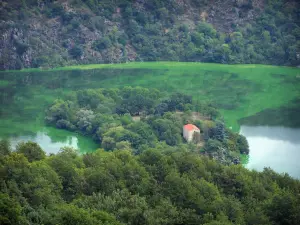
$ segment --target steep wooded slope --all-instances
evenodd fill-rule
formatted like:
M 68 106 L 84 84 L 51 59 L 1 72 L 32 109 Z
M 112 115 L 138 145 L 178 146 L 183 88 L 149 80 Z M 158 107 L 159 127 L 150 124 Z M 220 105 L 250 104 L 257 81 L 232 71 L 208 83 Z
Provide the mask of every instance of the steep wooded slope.
M 114 63 L 130 61 L 155 61 L 159 60 L 215 62 L 220 63 L 260 63 L 282 65 L 300 65 L 300 55 L 300 19 L 299 5 L 298 1 L 244 0 L 163 0 L 146 1 L 142 0 L 41 0 L 5 0 L 0 2 L 0 28 L 1 32 L 0 49 L 0 69 L 17 69 L 25 67 L 51 67 L 74 64 L 99 63 Z

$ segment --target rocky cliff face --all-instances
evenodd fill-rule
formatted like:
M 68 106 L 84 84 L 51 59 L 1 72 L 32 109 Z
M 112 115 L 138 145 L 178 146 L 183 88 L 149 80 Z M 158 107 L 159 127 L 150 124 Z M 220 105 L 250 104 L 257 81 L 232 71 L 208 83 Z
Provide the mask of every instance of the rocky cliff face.
M 153 52 L 158 51 L 160 47 L 155 47 L 156 41 L 152 39 L 152 33 L 156 33 L 157 37 L 168 34 L 175 27 L 183 25 L 187 27 L 189 33 L 193 32 L 197 24 L 202 21 L 212 24 L 217 30 L 228 34 L 251 22 L 263 12 L 265 0 L 214 0 L 210 1 L 200 0 L 169 0 L 158 6 L 154 6 L 143 0 L 130 1 L 126 7 L 117 1 L 108 1 L 107 6 L 101 0 L 97 5 L 96 1 L 74 0 L 62 0 L 54 1 L 36 0 L 11 1 L 5 0 L 1 4 L 0 28 L 1 32 L 0 47 L 0 69 L 19 69 L 25 67 L 52 67 L 72 64 L 99 63 L 114 63 L 147 59 L 141 52 L 148 50 L 143 48 L 147 34 L 152 43 Z M 144 28 L 151 30 L 142 37 L 133 34 Z M 153 59 L 163 60 L 175 58 L 159 56 Z M 91 2 L 98 6 L 97 10 L 90 6 Z M 108 36 L 110 40 L 102 41 Z M 174 50 L 178 56 L 179 50 Z M 180 35 L 175 33 L 176 38 Z M 168 42 L 172 43 L 169 37 Z M 156 26 L 151 27 L 152 23 Z

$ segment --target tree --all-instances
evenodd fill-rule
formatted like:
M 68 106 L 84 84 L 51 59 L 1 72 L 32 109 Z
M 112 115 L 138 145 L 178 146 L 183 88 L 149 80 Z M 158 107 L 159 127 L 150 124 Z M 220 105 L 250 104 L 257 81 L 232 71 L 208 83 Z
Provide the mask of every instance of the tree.
M 116 149 L 121 150 L 130 150 L 131 149 L 131 145 L 129 141 L 123 141 L 116 143 Z
M 172 94 L 169 100 L 164 101 L 163 103 L 166 103 L 168 106 L 169 111 L 173 111 L 177 109 L 178 110 L 183 111 L 184 109 L 184 105 L 187 104 L 191 104 L 192 102 L 192 97 L 181 93 L 174 93 L 176 94 Z
M 168 111 L 168 104 L 164 103 L 161 103 L 155 107 L 155 114 L 158 115 L 162 116 L 164 113 Z
M 25 156 L 28 160 L 30 162 L 41 160 L 45 158 L 46 156 L 45 152 L 44 152 L 38 144 L 34 142 L 29 141 L 27 142 L 20 142 L 16 147 L 16 152 L 24 154 Z
M 105 37 L 96 41 L 92 44 L 92 48 L 97 51 L 101 51 L 109 48 L 112 46 L 111 39 L 110 41 L 109 37 Z
M 91 110 L 81 109 L 76 113 L 76 117 L 77 125 L 78 129 L 84 134 L 90 134 L 92 133 L 93 125 L 92 123 L 95 117 L 94 112 Z
M 209 139 L 205 144 L 204 149 L 209 152 L 211 152 L 218 151 L 221 146 L 222 148 L 222 145 L 220 141 L 213 139 Z
M 155 142 L 157 142 L 157 139 L 154 133 L 151 128 L 147 123 L 143 122 L 139 121 L 141 122 L 136 122 L 129 125 L 128 128 L 130 130 L 140 135 L 141 139 L 140 145 L 141 144 L 145 144 L 150 145 L 148 146 L 154 145 Z
M 0 141 L 0 156 L 2 156 L 10 154 L 11 150 L 10 142 L 8 140 L 4 139 L 3 139 L 1 140 Z
M 273 222 L 276 224 L 280 224 L 289 225 L 296 224 L 300 217 L 298 212 L 299 208 L 299 197 L 298 199 L 293 197 L 290 193 L 286 192 L 284 192 L 274 196 L 271 203 L 268 207 L 268 214 Z
M 29 173 L 24 176 L 24 182 L 19 186 L 21 190 L 23 195 L 31 205 L 35 207 L 39 206 L 43 206 L 48 207 L 61 202 L 61 198 L 60 194 L 62 190 L 62 186 L 61 181 L 57 173 L 43 160 L 31 163 L 30 169 L 30 173 Z
M 90 212 L 84 209 L 80 208 L 77 207 L 71 204 L 66 204 L 59 206 L 56 210 L 60 212 L 59 215 L 59 219 L 58 217 L 59 224 L 64 224 L 83 225 L 90 225 L 99 224 L 99 221 L 90 214 Z
M 225 126 L 224 123 L 220 122 L 217 122 L 215 126 L 211 128 L 210 127 L 209 133 L 209 137 L 213 139 L 216 139 L 222 142 L 225 138 L 226 134 Z
M 249 154 L 249 147 L 247 139 L 242 135 L 238 135 L 237 142 L 237 147 L 241 154 Z
M 122 110 L 120 111 L 127 112 L 127 111 L 132 115 L 138 115 L 143 112 L 147 113 L 152 110 L 153 107 L 155 102 L 150 98 L 147 96 L 139 94 L 135 95 L 132 95 L 128 98 L 123 100 L 120 107 Z
M 104 149 L 107 150 L 112 150 L 116 148 L 116 140 L 115 142 L 114 138 L 110 137 L 104 137 L 102 141 L 102 144 L 101 144 Z
M 194 32 L 193 34 L 192 32 L 192 38 L 193 44 L 194 42 L 196 46 L 199 47 L 202 45 L 204 45 L 205 41 L 205 38 L 203 33 Z
M 197 31 L 201 33 L 203 33 L 207 36 L 211 37 L 215 37 L 217 32 L 216 31 L 212 25 L 208 23 L 202 22 L 200 22 L 197 26 Z
M 65 147 L 60 149 L 59 153 L 53 156 L 48 159 L 48 163 L 59 176 L 62 182 L 63 192 L 62 196 L 66 201 L 70 201 L 82 192 L 83 175 L 79 169 L 84 167 L 83 161 L 81 157 L 79 157 L 77 151 L 74 149 L 69 147 Z
M 52 123 L 56 124 L 57 121 L 62 120 L 71 121 L 73 120 L 72 115 L 76 113 L 73 112 L 77 109 L 76 108 L 73 102 L 69 101 L 65 101 L 61 99 L 56 99 L 52 105 L 50 106 L 46 112 L 46 115 L 45 119 L 48 123 Z
M 20 204 L 16 199 L 9 196 L 8 194 L 4 193 L 0 193 L 0 213 L 1 211 L 0 220 L 0 224 L 6 225 L 21 224 L 28 224 L 28 221 L 24 217 L 22 214 L 22 208 Z
M 72 47 L 69 51 L 69 53 L 73 58 L 78 59 L 83 55 L 83 51 L 81 47 L 77 46 Z
M 175 125 L 171 120 L 167 119 L 157 119 L 152 122 L 151 123 L 152 128 L 155 132 L 160 141 L 166 141 L 167 144 L 172 145 L 176 145 L 180 143 L 181 143 L 181 137 L 180 132 L 181 132 L 180 128 Z
M 0 172 L 2 179 L 0 185 L 0 224 L 81 224 L 85 225 L 100 224 L 110 224 L 114 225 L 129 224 L 147 224 L 152 225 L 161 224 L 187 224 L 228 225 L 237 224 L 262 225 L 297 224 L 300 218 L 299 205 L 300 182 L 287 175 L 278 174 L 270 169 L 266 169 L 262 172 L 252 171 L 238 165 L 225 166 L 220 163 L 194 151 L 183 145 L 169 146 L 164 143 L 158 143 L 154 147 L 145 149 L 140 155 L 134 155 L 131 150 L 127 149 L 116 150 L 112 152 L 100 150 L 84 155 L 78 155 L 73 148 L 64 148 L 58 153 L 30 163 L 24 155 L 16 152 L 1 156 Z M 223 144 L 215 139 L 208 140 L 213 152 Z M 125 128 L 110 131 L 114 139 L 123 136 Z M 117 142 L 120 148 L 128 148 L 128 142 Z

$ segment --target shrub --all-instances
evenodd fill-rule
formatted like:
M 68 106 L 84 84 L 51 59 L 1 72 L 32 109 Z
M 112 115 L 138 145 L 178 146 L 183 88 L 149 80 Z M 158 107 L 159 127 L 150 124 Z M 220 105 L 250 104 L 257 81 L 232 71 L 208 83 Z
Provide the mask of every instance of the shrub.
M 107 37 L 105 37 L 101 39 L 94 42 L 92 46 L 93 49 L 97 51 L 101 51 L 109 48 L 112 46 L 111 40 Z
M 83 55 L 83 51 L 82 48 L 78 47 L 79 46 L 75 46 L 69 50 L 69 54 L 74 58 L 78 58 L 77 59 L 81 57 Z

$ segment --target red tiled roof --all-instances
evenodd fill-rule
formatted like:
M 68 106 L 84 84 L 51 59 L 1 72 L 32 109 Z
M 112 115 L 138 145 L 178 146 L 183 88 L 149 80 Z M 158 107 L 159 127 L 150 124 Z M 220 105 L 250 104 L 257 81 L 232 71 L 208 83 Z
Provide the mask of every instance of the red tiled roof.
M 196 130 L 201 130 L 199 128 L 192 124 L 186 124 L 184 127 L 184 129 L 189 131 Z

